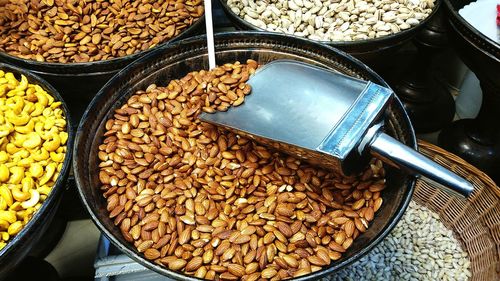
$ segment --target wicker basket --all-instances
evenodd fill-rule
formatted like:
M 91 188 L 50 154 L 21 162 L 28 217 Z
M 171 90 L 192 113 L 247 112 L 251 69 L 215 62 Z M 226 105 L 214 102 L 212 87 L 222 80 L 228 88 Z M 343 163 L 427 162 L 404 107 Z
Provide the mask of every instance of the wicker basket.
M 485 174 L 462 159 L 438 147 L 423 141 L 419 141 L 419 151 L 438 163 L 471 181 L 475 185 L 475 190 L 469 199 L 458 199 L 440 190 L 434 184 L 418 179 L 413 200 L 437 213 L 446 227 L 452 230 L 464 249 L 469 255 L 471 264 L 472 280 L 500 280 L 500 188 Z

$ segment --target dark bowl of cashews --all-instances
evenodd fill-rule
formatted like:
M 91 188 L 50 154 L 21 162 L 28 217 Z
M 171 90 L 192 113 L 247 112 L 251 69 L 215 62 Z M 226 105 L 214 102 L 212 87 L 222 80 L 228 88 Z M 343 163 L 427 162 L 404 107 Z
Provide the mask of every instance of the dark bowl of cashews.
M 257 144 L 251 140 L 201 122 L 197 117 L 201 112 L 225 111 L 232 106 L 245 106 L 244 97 L 252 92 L 246 82 L 259 66 L 277 59 L 299 60 L 387 86 L 381 78 L 358 60 L 331 47 L 302 39 L 278 34 L 258 32 L 234 32 L 215 35 L 215 48 L 218 67 L 208 70 L 206 37 L 193 37 L 167 47 L 163 47 L 134 62 L 111 79 L 92 101 L 78 127 L 73 163 L 75 178 L 82 201 L 98 228 L 121 251 L 148 268 L 175 280 L 279 280 L 283 279 L 312 280 L 331 274 L 362 257 L 377 245 L 395 226 L 410 202 L 416 179 L 404 171 L 384 166 L 380 160 L 373 159 L 362 173 L 354 177 L 343 177 L 307 164 Z M 411 147 L 416 147 L 416 139 L 410 122 L 399 99 L 395 98 L 387 113 L 386 132 Z
M 57 91 L 43 79 L 29 72 L 16 67 L 0 63 L 0 278 L 4 277 L 11 270 L 39 243 L 44 243 L 43 236 L 48 229 L 60 202 L 61 196 L 66 186 L 66 182 L 71 166 L 71 159 L 74 135 L 67 106 Z

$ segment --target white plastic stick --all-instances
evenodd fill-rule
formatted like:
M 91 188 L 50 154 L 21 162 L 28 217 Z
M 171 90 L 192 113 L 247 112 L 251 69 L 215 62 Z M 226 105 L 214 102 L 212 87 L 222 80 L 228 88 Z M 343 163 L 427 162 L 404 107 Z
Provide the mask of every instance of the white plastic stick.
M 213 27 L 212 13 L 211 0 L 204 0 L 205 16 L 206 33 L 207 39 L 208 52 L 209 64 L 209 69 L 212 69 L 216 67 L 215 54 L 214 40 Z

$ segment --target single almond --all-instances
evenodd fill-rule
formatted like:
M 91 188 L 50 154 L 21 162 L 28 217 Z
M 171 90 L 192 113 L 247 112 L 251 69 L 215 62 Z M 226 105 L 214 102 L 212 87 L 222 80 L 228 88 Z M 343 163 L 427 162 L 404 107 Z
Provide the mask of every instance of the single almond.
M 174 270 L 179 270 L 183 268 L 184 268 L 187 263 L 185 260 L 180 259 L 176 259 L 168 263 L 168 265 L 169 269 Z
M 229 272 L 235 276 L 240 277 L 241 277 L 246 274 L 245 270 L 245 267 L 241 266 L 243 265 L 235 264 L 229 264 L 227 267 Z
M 262 270 L 261 275 L 262 278 L 266 279 L 270 279 L 276 275 L 277 273 L 276 269 L 272 267 L 269 267 Z
M 185 266 L 185 270 L 188 272 L 192 272 L 197 270 L 203 263 L 202 257 L 198 257 L 193 257 Z

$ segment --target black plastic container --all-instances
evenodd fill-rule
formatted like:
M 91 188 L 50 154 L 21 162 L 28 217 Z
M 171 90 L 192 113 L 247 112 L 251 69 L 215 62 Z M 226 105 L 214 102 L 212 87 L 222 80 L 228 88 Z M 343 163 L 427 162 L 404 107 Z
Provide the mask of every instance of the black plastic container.
M 197 279 L 168 269 L 148 261 L 134 247 L 123 238 L 119 229 L 108 216 L 107 204 L 99 188 L 97 151 L 103 137 L 105 123 L 113 114 L 114 110 L 123 104 L 137 90 L 144 90 L 149 84 L 165 85 L 172 79 L 182 77 L 191 71 L 209 68 L 205 37 L 200 36 L 182 41 L 156 50 L 136 61 L 113 77 L 99 92 L 87 109 L 78 127 L 78 136 L 75 143 L 74 173 L 80 195 L 94 222 L 115 246 L 132 258 L 147 267 L 166 276 L 180 280 L 197 280 Z M 272 33 L 254 32 L 219 33 L 215 38 L 215 46 L 218 65 L 238 60 L 244 62 L 250 57 L 262 64 L 280 58 L 289 58 L 319 65 L 359 78 L 370 80 L 382 85 L 388 86 L 378 75 L 353 57 L 328 46 L 297 38 Z M 397 169 L 388 168 L 388 187 L 383 193 L 384 203 L 369 230 L 358 238 L 342 258 L 319 272 L 298 278 L 295 280 L 315 280 L 320 277 L 334 272 L 358 259 L 368 252 L 384 238 L 395 226 L 410 202 L 415 182 L 415 178 Z M 416 139 L 408 117 L 397 97 L 388 111 L 387 118 L 387 132 L 410 147 L 416 148 Z
M 0 252 L 0 279 L 4 278 L 7 273 L 15 268 L 16 265 L 21 262 L 23 258 L 27 256 L 34 247 L 35 249 L 38 243 L 45 243 L 42 238 L 44 234 L 47 230 L 57 211 L 63 191 L 66 187 L 66 183 L 71 165 L 71 160 L 75 135 L 75 131 L 73 128 L 68 107 L 57 90 L 43 79 L 36 75 L 16 67 L 0 63 L 0 69 L 5 71 L 14 73 L 19 80 L 21 74 L 25 76 L 31 84 L 38 84 L 57 100 L 62 102 L 62 108 L 67 121 L 67 125 L 68 139 L 66 144 L 67 150 L 62 168 L 59 176 L 49 195 L 40 208 L 32 218 L 18 234 L 10 240 L 6 246 Z
M 411 40 L 424 25 L 435 15 L 441 4 L 441 0 L 436 0 L 436 3 L 433 12 L 426 18 L 417 25 L 411 28 L 384 37 L 364 40 L 350 41 L 317 41 L 309 39 L 304 39 L 307 40 L 317 42 L 329 45 L 342 50 L 370 65 L 373 66 L 381 67 L 385 65 L 387 60 L 391 60 L 389 55 L 392 54 Z M 264 29 L 251 24 L 241 18 L 232 11 L 227 4 L 227 0 L 219 0 L 227 16 L 237 29 L 246 30 L 264 31 Z
M 160 44 L 156 47 L 127 56 L 94 62 L 82 63 L 53 63 L 22 59 L 0 51 L 0 62 L 5 62 L 30 71 L 42 77 L 55 87 L 62 95 L 66 100 L 73 113 L 73 124 L 77 124 L 85 109 L 89 103 L 101 87 L 114 75 L 120 70 L 133 61 L 143 55 L 151 52 L 160 47 L 176 41 L 196 34 L 203 30 L 204 24 L 204 15 L 191 25 L 175 37 Z

